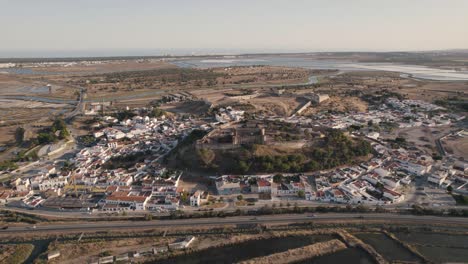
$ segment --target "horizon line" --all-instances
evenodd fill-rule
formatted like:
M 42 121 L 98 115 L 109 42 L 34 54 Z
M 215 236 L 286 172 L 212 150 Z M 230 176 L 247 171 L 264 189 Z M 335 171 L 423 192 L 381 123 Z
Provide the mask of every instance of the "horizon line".
M 38 59 L 83 59 L 87 58 L 100 59 L 110 58 L 108 59 L 127 58 L 167 58 L 190 57 L 225 56 L 237 56 L 260 55 L 289 55 L 308 54 L 331 53 L 408 53 L 418 53 L 441 52 L 468 52 L 468 48 L 450 48 L 448 49 L 414 50 L 384 50 L 380 51 L 378 50 L 347 50 L 311 51 L 267 51 L 263 52 L 257 51 L 247 52 L 227 52 L 215 51 L 211 52 L 205 51 L 205 52 L 193 50 L 189 52 L 188 49 L 175 49 L 171 52 L 186 50 L 185 53 L 177 54 L 173 54 L 169 51 L 163 52 L 160 54 L 145 54 L 143 50 L 141 54 L 129 55 L 125 55 L 123 50 L 121 51 L 122 55 L 114 54 L 116 55 L 84 55 L 48 56 L 50 55 L 43 56 L 39 55 L 27 56 L 4 56 L 0 55 L 0 60 L 5 61 L 5 60 Z M 52 50 L 48 51 L 44 50 L 42 51 L 31 51 L 25 53 L 50 52 L 87 52 L 84 50 L 54 51 Z M 105 50 L 95 50 L 90 53 L 103 51 L 105 54 Z

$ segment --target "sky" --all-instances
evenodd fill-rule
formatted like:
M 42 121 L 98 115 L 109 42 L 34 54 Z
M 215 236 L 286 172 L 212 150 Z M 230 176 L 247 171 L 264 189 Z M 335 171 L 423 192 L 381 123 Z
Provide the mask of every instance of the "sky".
M 404 51 L 454 49 L 468 49 L 468 0 L 228 0 L 29 0 L 0 0 L 0 57 L 64 56 L 157 55 L 164 53 L 232 53 L 255 52 L 304 52 L 327 51 Z

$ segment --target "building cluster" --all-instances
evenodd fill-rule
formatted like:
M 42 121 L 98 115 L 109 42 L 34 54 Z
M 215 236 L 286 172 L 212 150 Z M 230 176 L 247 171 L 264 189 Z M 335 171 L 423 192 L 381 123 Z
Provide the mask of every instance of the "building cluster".
M 180 250 L 185 249 L 190 247 L 195 240 L 195 236 L 190 236 L 178 239 L 175 241 L 166 245 L 153 246 L 149 247 L 144 247 L 139 249 L 135 251 L 129 252 L 114 256 L 113 255 L 109 256 L 99 257 L 93 258 L 87 263 L 94 264 L 117 263 L 132 263 L 137 260 L 146 257 L 150 257 L 155 256 L 166 253 L 170 250 Z
M 280 119 L 271 117 L 255 121 L 241 122 L 244 112 L 235 110 L 230 107 L 221 108 L 215 116 L 216 122 L 209 124 L 201 120 L 184 119 L 153 118 L 138 115 L 121 121 L 109 116 L 101 118 L 105 127 L 93 132 L 98 144 L 81 149 L 67 166 L 51 165 L 44 167 L 34 175 L 16 179 L 11 182 L 12 189 L 0 188 L 0 204 L 14 202 L 22 206 L 33 208 L 40 207 L 81 210 L 97 210 L 106 212 L 141 211 L 167 212 L 181 208 L 182 194 L 187 195 L 179 185 L 181 173 L 161 166 L 160 161 L 183 139 L 195 129 L 209 130 L 219 125 L 196 143 L 197 148 L 229 149 L 256 144 L 284 144 L 302 146 L 306 134 L 310 137 L 324 137 L 319 129 L 328 128 L 342 129 L 352 126 L 369 126 L 373 124 L 394 123 L 399 127 L 448 125 L 452 122 L 462 120 L 462 116 L 444 113 L 441 107 L 418 100 L 400 100 L 390 97 L 385 104 L 365 113 L 344 114 L 332 113 L 320 113 L 311 118 L 296 116 Z M 358 165 L 341 167 L 312 176 L 300 174 L 270 175 L 223 175 L 215 179 L 215 185 L 218 196 L 246 194 L 257 194 L 268 199 L 286 197 L 323 202 L 382 205 L 402 202 L 405 198 L 404 186 L 409 185 L 413 179 L 426 174 L 428 183 L 444 188 L 456 183 L 468 187 L 468 166 L 466 162 L 453 161 L 437 162 L 415 149 L 394 148 L 390 143 L 379 140 L 379 133 L 370 131 L 366 134 L 377 156 Z M 209 192 L 197 190 L 185 200 L 194 208 L 209 202 Z M 301 124 L 291 129 L 282 122 Z M 461 130 L 460 135 L 466 136 Z
M 270 194 L 270 197 L 300 197 L 298 196 L 305 197 L 311 194 L 311 186 L 307 177 L 301 174 L 287 174 L 281 175 L 280 180 L 276 180 L 274 175 L 269 174 L 267 175 L 224 175 L 217 178 L 215 182 L 218 195 L 223 195 L 254 194 Z M 298 194 L 302 193 L 302 195 Z
M 234 110 L 232 107 L 228 106 L 228 107 L 219 109 L 218 113 L 215 114 L 215 118 L 217 122 L 223 123 L 234 122 L 243 120 L 245 111 L 238 110 Z
M 193 100 L 194 99 L 193 95 L 187 92 L 182 91 L 179 93 L 177 93 L 165 95 L 162 97 L 161 101 L 166 103 L 173 102 L 180 102 L 184 101 Z
M 345 167 L 336 169 L 323 173 L 316 177 L 316 189 L 311 198 L 318 201 L 357 204 L 368 204 L 379 205 L 402 202 L 405 198 L 405 194 L 401 192 L 401 186 L 410 184 L 414 176 L 420 176 L 431 170 L 432 164 L 432 158 L 427 156 L 419 156 L 413 155 L 402 149 L 394 150 L 389 150 L 379 144 L 374 144 L 374 149 L 379 149 L 384 148 L 388 151 L 385 154 L 355 166 Z
M 283 121 L 293 123 L 309 124 L 314 126 L 327 127 L 338 129 L 344 129 L 353 126 L 365 127 L 369 124 L 392 123 L 401 128 L 406 127 L 416 127 L 425 126 L 429 127 L 446 126 L 458 121 L 465 119 L 463 115 L 444 113 L 445 108 L 419 100 L 401 100 L 394 98 L 389 98 L 387 101 L 376 109 L 368 111 L 364 113 L 334 113 L 324 112 L 316 114 L 312 117 L 296 116 L 296 115 L 286 118 L 268 117 L 267 119 Z
M 2 200 L 6 203 L 20 193 L 25 194 L 20 197 L 22 206 L 31 207 L 41 206 L 59 209 L 71 209 L 113 211 L 145 210 L 154 211 L 171 211 L 179 208 L 180 191 L 178 187 L 181 172 L 170 171 L 160 165 L 158 161 L 177 145 L 177 143 L 194 129 L 200 127 L 189 120 L 177 120 L 167 119 L 163 117 L 159 119 L 139 116 L 131 118 L 94 132 L 98 141 L 96 145 L 81 149 L 71 161 L 71 166 L 61 168 L 51 165 L 35 176 L 19 178 L 13 182 L 14 193 L 2 191 Z

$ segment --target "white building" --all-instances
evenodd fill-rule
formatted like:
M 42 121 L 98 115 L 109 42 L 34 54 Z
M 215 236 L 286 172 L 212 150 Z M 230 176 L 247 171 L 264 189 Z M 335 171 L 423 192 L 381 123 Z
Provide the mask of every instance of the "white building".
M 251 188 L 251 191 L 254 193 L 270 193 L 271 191 L 271 184 L 269 181 L 262 179 L 258 179 L 256 184 L 253 184 Z
M 190 198 L 190 205 L 194 207 L 198 207 L 200 206 L 207 201 L 208 196 L 207 193 L 200 190 L 197 190 Z

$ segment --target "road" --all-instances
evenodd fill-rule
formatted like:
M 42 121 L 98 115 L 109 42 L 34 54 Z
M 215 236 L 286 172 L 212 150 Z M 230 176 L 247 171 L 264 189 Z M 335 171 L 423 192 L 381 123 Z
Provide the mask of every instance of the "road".
M 292 223 L 315 222 L 320 223 L 334 221 L 336 220 L 345 222 L 356 221 L 388 221 L 394 223 L 429 224 L 429 225 L 438 224 L 454 225 L 468 227 L 468 223 L 467 218 L 447 217 L 406 215 L 388 214 L 360 214 L 328 213 L 326 214 L 318 214 L 314 215 L 306 214 L 287 214 L 283 215 L 253 216 L 243 216 L 220 218 L 208 218 L 192 219 L 170 220 L 142 221 L 137 222 L 131 221 L 110 222 L 108 221 L 98 222 L 51 224 L 38 225 L 34 228 L 31 226 L 22 226 L 10 227 L 5 230 L 0 230 L 0 235 L 5 234 L 15 234 L 37 232 L 61 232 L 65 233 L 70 232 L 103 231 L 128 230 L 164 227 L 191 226 L 195 226 L 199 227 L 204 226 L 229 225 L 246 224 L 279 224 Z
M 81 87 L 76 87 L 79 89 L 80 89 L 78 102 L 77 103 L 75 109 L 67 115 L 66 119 L 71 119 L 77 115 L 82 114 L 85 108 L 85 104 L 84 100 L 86 95 L 86 91 L 85 89 Z

